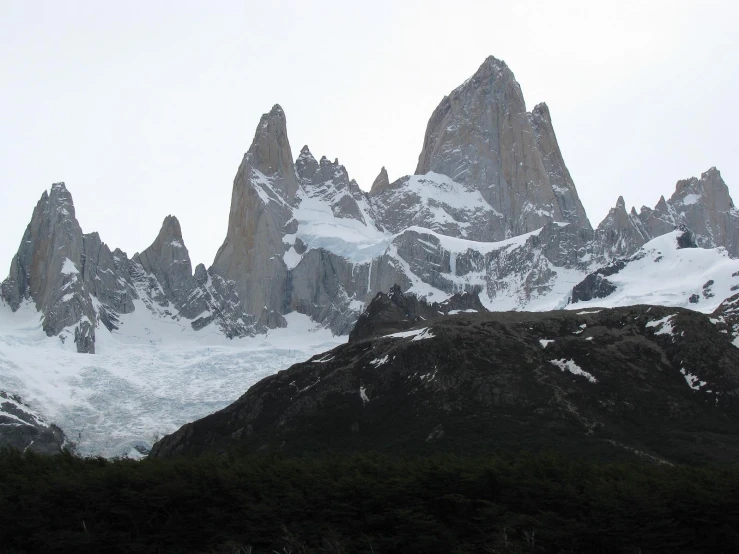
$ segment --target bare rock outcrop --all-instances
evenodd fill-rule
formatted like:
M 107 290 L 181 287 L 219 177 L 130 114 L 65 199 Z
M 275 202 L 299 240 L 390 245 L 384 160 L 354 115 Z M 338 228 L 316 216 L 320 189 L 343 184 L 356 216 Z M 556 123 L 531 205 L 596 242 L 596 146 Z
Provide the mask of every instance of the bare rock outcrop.
M 705 248 L 725 247 L 732 257 L 739 257 L 739 211 L 735 207 L 727 186 L 716 168 L 712 167 L 698 178 L 693 177 L 678 181 L 675 191 L 668 201 L 662 195 L 653 210 L 643 205 L 638 214 L 634 208 L 627 214 L 623 198 L 619 197 L 617 204 L 600 224 L 597 231 L 599 246 L 605 260 L 631 255 L 646 242 L 682 227 L 689 229 L 694 233 L 698 246 Z
M 48 336 L 58 335 L 66 329 L 75 341 L 79 352 L 94 352 L 95 313 L 90 296 L 84 289 L 84 237 L 76 217 L 71 195 L 63 183 L 54 183 L 49 194 L 45 191 L 36 206 L 17 253 L 12 262 L 9 277 L 2 283 L 2 295 L 14 312 L 25 299 L 32 299 L 39 310 L 43 312 L 43 328 Z
M 271 322 L 279 326 L 286 324 L 280 314 L 286 312 L 285 289 L 287 278 L 287 268 L 283 258 L 285 250 L 283 239 L 287 224 L 292 220 L 292 211 L 299 185 L 287 135 L 285 114 L 279 105 L 275 105 L 269 113 L 262 116 L 250 149 L 245 155 L 234 180 L 228 227 L 226 238 L 216 255 L 213 265 L 214 272 L 224 278 L 235 282 L 237 293 L 247 313 L 254 314 L 262 325 Z
M 375 196 L 379 194 L 390 185 L 389 177 L 386 169 L 383 165 L 378 175 L 373 182 L 370 191 L 370 196 Z
M 598 226 L 596 232 L 594 250 L 597 254 L 596 258 L 605 262 L 614 259 L 632 254 L 652 238 L 646 229 L 633 208 L 630 213 L 626 211 L 624 198 L 619 196 L 616 205 Z
M 590 227 L 562 160 L 551 125 L 548 109 L 540 107 L 532 114 L 527 113 L 521 89 L 512 72 L 505 63 L 489 56 L 472 77 L 442 100 L 429 121 L 416 172 L 419 176 L 431 172 L 445 175 L 469 190 L 478 192 L 498 216 L 489 218 L 486 234 L 482 240 L 500 240 L 532 231 L 551 221 L 566 221 Z
M 51 455 L 60 453 L 67 443 L 65 435 L 59 427 L 46 421 L 41 415 L 27 405 L 23 403 L 21 398 L 0 389 L 0 448 L 9 447 L 23 452 L 30 451 L 37 453 Z

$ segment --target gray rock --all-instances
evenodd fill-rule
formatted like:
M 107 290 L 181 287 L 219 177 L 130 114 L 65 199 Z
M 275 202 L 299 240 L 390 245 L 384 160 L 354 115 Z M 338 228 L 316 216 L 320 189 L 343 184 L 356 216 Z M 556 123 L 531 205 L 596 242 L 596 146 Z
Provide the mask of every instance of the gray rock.
M 23 403 L 20 397 L 11 394 L 5 391 L 0 390 L 0 447 L 10 447 L 24 452 L 29 450 L 41 454 L 59 454 L 65 446 L 66 438 L 62 430 L 55 425 L 49 423 L 41 416 L 28 406 Z
M 44 192 L 34 211 L 17 253 L 11 264 L 9 277 L 2 284 L 2 295 L 15 312 L 23 300 L 31 299 L 43 314 L 42 327 L 48 336 L 58 335 L 66 329 L 73 335 L 79 352 L 94 353 L 94 324 L 96 317 L 90 296 L 85 289 L 83 277 L 84 243 L 82 231 L 76 219 L 71 195 L 63 183 L 54 183 L 50 193 Z M 85 338 L 77 342 L 77 336 Z
M 536 144 L 539 151 L 552 188 L 565 221 L 569 222 L 581 228 L 590 229 L 591 227 L 584 208 L 580 200 L 573 180 L 566 166 L 555 135 L 548 106 L 544 103 L 537 104 L 529 115 L 530 121 L 536 137 Z
M 610 210 L 608 216 L 597 226 L 593 249 L 596 254 L 595 258 L 603 263 L 622 257 L 631 255 L 652 238 L 645 228 L 641 220 L 632 207 L 631 213 L 626 211 L 625 202 L 622 196 L 619 196 L 616 206 Z M 669 231 L 675 229 L 670 227 Z
M 360 207 L 359 203 L 366 203 L 366 197 L 354 180 L 350 180 L 345 167 L 336 160 L 332 163 L 324 156 L 317 163 L 307 146 L 304 146 L 295 164 L 297 174 L 299 178 L 302 191 L 309 197 L 321 200 L 329 204 L 335 217 L 342 218 L 352 218 L 368 225 Z
M 284 249 L 283 242 L 284 228 L 292 218 L 292 207 L 296 201 L 296 194 L 299 186 L 287 136 L 285 115 L 281 107 L 276 104 L 268 114 L 263 115 L 251 146 L 245 155 L 234 180 L 230 214 L 226 239 L 216 254 L 212 269 L 218 275 L 235 283 L 237 293 L 248 314 L 260 314 L 260 323 L 265 324 L 261 314 L 274 312 L 285 313 L 287 306 L 285 291 L 287 279 L 287 268 L 283 260 Z M 273 317 L 277 324 L 286 325 L 284 318 Z
M 602 235 L 602 246 L 606 258 L 633 254 L 643 243 L 674 230 L 681 226 L 691 230 L 695 235 L 696 245 L 705 248 L 725 247 L 732 257 L 739 257 L 739 211 L 735 208 L 728 189 L 718 170 L 714 166 L 701 175 L 700 179 L 694 177 L 678 181 L 675 192 L 668 201 L 662 195 L 654 209 L 643 206 L 638 215 L 633 208 L 631 214 L 625 217 L 625 207 L 621 197 L 615 213 L 613 209 L 597 229 Z
M 390 185 L 388 174 L 385 167 L 383 166 L 380 171 L 378 175 L 375 179 L 371 187 L 370 192 L 370 196 L 375 196 L 379 194 L 384 190 Z
M 499 240 L 533 231 L 552 221 L 567 221 L 590 227 L 573 185 L 566 173 L 551 125 L 548 110 L 542 106 L 532 114 L 527 113 L 520 87 L 507 64 L 490 56 L 472 77 L 442 100 L 429 121 L 423 146 L 415 174 L 437 173 L 445 175 L 479 193 L 500 217 L 489 217 L 484 240 Z M 554 177 L 558 191 L 556 195 L 550 174 Z
M 159 292 L 162 302 L 172 303 L 181 316 L 190 319 L 198 316 L 208 308 L 193 276 L 192 267 L 187 248 L 185 247 L 179 222 L 175 216 L 166 216 L 158 236 L 152 244 L 147 249 L 133 257 L 134 262 L 138 263 L 147 274 L 153 276 L 160 288 Z

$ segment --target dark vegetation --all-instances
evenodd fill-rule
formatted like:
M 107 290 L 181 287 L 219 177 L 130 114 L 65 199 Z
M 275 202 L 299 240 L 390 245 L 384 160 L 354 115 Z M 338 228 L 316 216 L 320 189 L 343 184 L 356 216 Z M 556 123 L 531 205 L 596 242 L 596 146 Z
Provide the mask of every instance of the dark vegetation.
M 4 552 L 250 552 L 257 553 L 340 552 L 363 553 L 606 552 L 629 553 L 668 552 L 739 552 L 739 466 L 695 467 L 628 463 L 606 464 L 569 459 L 552 453 L 508 453 L 482 457 L 438 456 L 402 458 L 369 454 L 312 458 L 236 455 L 137 461 L 78 458 L 68 454 L 51 457 L 6 450 L 0 453 L 0 549 Z

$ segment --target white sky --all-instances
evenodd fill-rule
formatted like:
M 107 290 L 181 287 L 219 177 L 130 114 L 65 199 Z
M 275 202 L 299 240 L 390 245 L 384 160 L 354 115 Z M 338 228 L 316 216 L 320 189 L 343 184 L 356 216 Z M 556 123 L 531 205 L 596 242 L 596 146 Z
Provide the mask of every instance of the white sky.
M 307 143 L 316 157 L 337 158 L 366 190 L 383 164 L 392 180 L 414 171 L 428 119 L 441 98 L 469 77 L 489 54 L 507 61 L 521 85 L 529 109 L 542 100 L 549 105 L 560 146 L 590 219 L 596 226 L 621 193 L 629 206 L 654 205 L 662 194 L 670 196 L 678 179 L 696 176 L 715 164 L 739 202 L 739 107 L 739 2 L 654 0 L 607 2 L 494 0 L 330 2 L 142 1 L 0 0 L 0 279 L 4 277 L 39 196 L 55 181 L 67 182 L 84 232 L 98 231 L 107 244 L 132 254 L 149 246 L 167 214 L 178 216 L 193 262 L 210 265 L 226 231 L 233 178 L 261 115 L 279 102 L 285 110 L 294 158 Z

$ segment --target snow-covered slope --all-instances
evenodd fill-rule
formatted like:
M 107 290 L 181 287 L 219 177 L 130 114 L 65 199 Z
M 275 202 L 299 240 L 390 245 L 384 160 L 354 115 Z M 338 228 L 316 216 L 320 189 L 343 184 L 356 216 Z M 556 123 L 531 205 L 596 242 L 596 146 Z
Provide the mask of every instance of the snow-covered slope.
M 678 240 L 685 235 L 685 231 L 675 230 L 648 242 L 634 255 L 593 273 L 596 278 L 600 275 L 600 296 L 585 300 L 578 300 L 568 305 L 566 309 L 580 309 L 584 307 L 610 307 L 649 304 L 687 308 L 704 313 L 713 313 L 724 300 L 735 294 L 739 289 L 739 260 L 730 258 L 725 248 L 704 249 L 695 247 L 681 248 Z M 603 285 L 604 278 L 610 285 Z
M 228 405 L 258 380 L 344 342 L 346 337 L 335 337 L 300 314 L 289 315 L 289 328 L 269 331 L 266 335 L 229 341 L 215 326 L 196 332 L 188 323 L 157 318 L 141 304 L 134 312 L 122 316 L 118 331 L 98 333 L 97 354 L 82 356 L 69 342 L 46 336 L 41 327 L 41 314 L 27 301 L 15 314 L 0 301 L 0 390 L 11 391 L 48 420 L 60 426 L 82 455 L 138 456 L 162 435 L 184 424 Z

